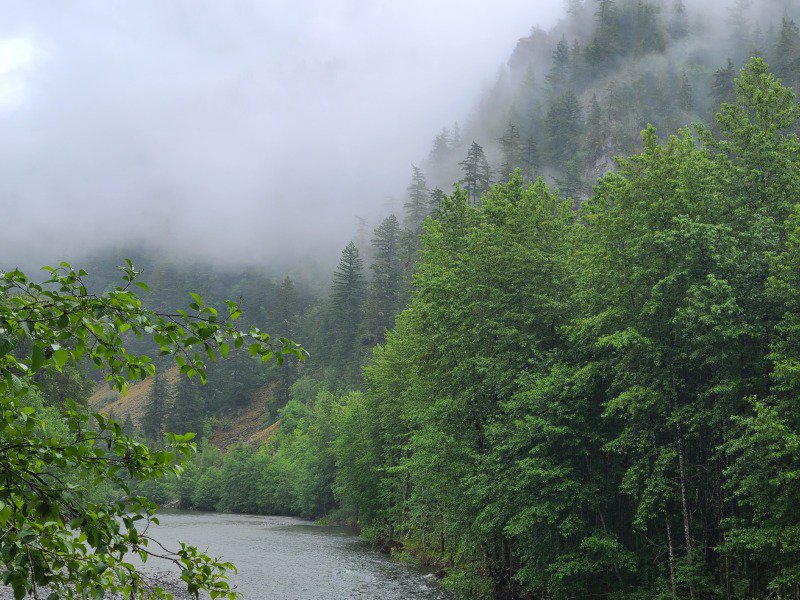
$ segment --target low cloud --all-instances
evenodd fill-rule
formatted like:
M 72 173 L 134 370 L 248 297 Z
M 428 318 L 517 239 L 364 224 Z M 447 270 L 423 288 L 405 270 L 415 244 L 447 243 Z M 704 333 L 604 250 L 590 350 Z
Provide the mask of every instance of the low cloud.
M 0 252 L 4 263 L 48 262 L 81 255 L 110 244 L 138 244 L 235 263 L 268 264 L 308 254 L 337 252 L 353 233 L 355 214 L 374 219 L 387 204 L 387 196 L 403 194 L 412 163 L 426 156 L 432 138 L 441 126 L 466 116 L 481 89 L 496 76 L 517 41 L 535 25 L 552 26 L 561 11 L 561 0 L 534 3 L 524 0 L 489 3 L 341 0 L 200 3 L 186 1 L 22 3 L 6 7 L 0 30 L 0 184 Z

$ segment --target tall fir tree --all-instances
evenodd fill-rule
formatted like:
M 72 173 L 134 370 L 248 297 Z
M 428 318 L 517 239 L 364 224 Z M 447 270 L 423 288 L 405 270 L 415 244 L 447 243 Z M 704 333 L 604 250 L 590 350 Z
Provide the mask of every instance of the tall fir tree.
M 595 12 L 596 28 L 594 37 L 587 47 L 586 53 L 589 65 L 595 72 L 611 67 L 619 56 L 622 49 L 619 35 L 618 12 L 615 0 L 597 0 L 597 7 Z
M 444 191 L 439 188 L 435 188 L 435 189 L 431 191 L 429 198 L 430 207 L 433 214 L 441 208 L 442 202 L 445 197 Z
M 437 170 L 445 167 L 448 163 L 452 152 L 450 131 L 444 126 L 438 135 L 435 136 L 428 159 L 431 167 Z
M 585 170 L 578 158 L 572 158 L 564 164 L 561 175 L 555 178 L 559 191 L 563 197 L 572 198 L 574 207 L 578 207 L 585 196 L 586 187 L 585 176 L 584 174 Z
M 734 0 L 733 4 L 728 10 L 727 28 L 729 37 L 729 44 L 735 58 L 735 62 L 740 63 L 746 61 L 753 46 L 752 31 L 752 20 L 749 13 L 753 5 L 753 0 Z
M 713 75 L 712 90 L 712 96 L 716 104 L 714 111 L 723 103 L 733 101 L 735 96 L 735 86 L 736 70 L 732 60 L 728 57 L 726 66 L 715 71 Z
M 174 400 L 172 389 L 166 376 L 162 370 L 158 370 L 153 380 L 144 409 L 141 424 L 142 432 L 146 439 L 152 443 L 158 443 L 161 439 L 168 410 L 173 406 Z
M 565 87 L 569 85 L 571 77 L 570 68 L 572 61 L 569 47 L 566 39 L 563 35 L 552 54 L 552 60 L 550 70 L 546 77 L 546 81 L 549 89 L 552 94 L 557 95 L 562 93 Z
M 583 10 L 584 2 L 583 0 L 565 0 L 565 5 L 567 14 L 574 18 L 579 16 Z
M 407 190 L 406 200 L 404 204 L 405 212 L 405 226 L 413 232 L 419 232 L 423 221 L 430 213 L 430 193 L 425 175 L 419 167 L 412 165 L 412 178 Z
M 165 420 L 166 430 L 171 433 L 182 434 L 191 432 L 197 435 L 198 440 L 202 437 L 205 414 L 205 407 L 199 383 L 196 379 L 190 379 L 186 377 L 180 377 L 176 386 L 172 404 Z
M 352 241 L 343 249 L 339 263 L 334 273 L 330 297 L 332 324 L 332 347 L 334 359 L 341 362 L 345 371 L 349 373 L 356 372 L 360 353 L 360 330 L 364 315 L 364 306 L 367 292 L 363 261 L 360 256 L 357 246 Z
M 386 330 L 392 327 L 395 318 L 402 308 L 405 297 L 404 282 L 404 272 L 402 258 L 401 231 L 398 219 L 392 213 L 374 230 L 372 242 L 374 259 L 370 266 L 373 275 L 367 314 L 367 324 L 370 337 L 374 342 L 383 341 Z
M 449 145 L 451 150 L 456 150 L 460 147 L 462 142 L 460 125 L 456 120 L 453 124 L 451 132 Z
M 300 311 L 298 295 L 292 279 L 286 274 L 279 287 L 275 299 L 274 313 L 275 317 L 275 324 L 272 330 L 282 337 L 293 338 L 295 333 L 296 321 Z M 287 357 L 283 365 L 275 368 L 275 385 L 273 390 L 274 400 L 271 408 L 281 408 L 290 400 L 290 389 L 297 377 L 298 369 L 298 361 L 292 357 Z
M 774 67 L 777 74 L 782 77 L 785 83 L 792 86 L 797 86 L 800 82 L 800 30 L 794 20 L 784 17 L 781 24 L 781 28 L 775 48 L 774 52 L 775 56 Z
M 538 143 L 533 134 L 529 134 L 525 139 L 522 145 L 521 152 L 521 165 L 525 176 L 530 180 L 534 180 L 538 175 L 539 170 L 541 166 L 541 157 Z
M 469 200 L 475 204 L 479 203 L 482 195 L 488 191 L 491 181 L 490 168 L 483 149 L 480 145 L 473 141 L 464 160 L 459 163 L 462 169 L 463 175 L 461 182 L 463 184 Z
M 294 335 L 293 333 L 296 317 L 300 314 L 299 298 L 294 283 L 288 274 L 281 281 L 276 294 L 273 312 L 274 318 L 273 330 L 282 337 L 290 337 Z
M 510 123 L 506 129 L 503 136 L 498 140 L 502 155 L 502 161 L 500 169 L 501 180 L 505 181 L 509 179 L 512 172 L 517 168 L 523 166 L 523 159 L 522 154 L 523 148 L 518 128 L 515 124 Z
M 591 99 L 587 116 L 586 131 L 586 148 L 590 157 L 598 156 L 602 151 L 607 135 L 604 127 L 605 123 L 601 107 L 596 94 Z
M 560 166 L 566 161 L 574 157 L 579 148 L 581 136 L 583 132 L 582 111 L 578 97 L 572 90 L 568 90 L 564 95 L 552 100 L 548 112 L 546 124 L 548 137 L 548 148 L 549 154 L 556 166 Z
M 672 13 L 669 22 L 668 30 L 673 39 L 683 39 L 689 32 L 689 25 L 686 7 L 683 0 L 675 0 L 672 7 Z
M 684 70 L 681 76 L 681 81 L 679 90 L 678 105 L 681 110 L 686 113 L 691 113 L 694 109 L 694 103 L 693 90 L 687 74 Z

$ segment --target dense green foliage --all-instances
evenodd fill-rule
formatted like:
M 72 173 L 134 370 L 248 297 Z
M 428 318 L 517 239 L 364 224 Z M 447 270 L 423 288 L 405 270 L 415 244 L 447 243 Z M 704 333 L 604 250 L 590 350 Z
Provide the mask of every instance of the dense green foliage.
M 296 398 L 283 409 L 281 431 L 261 450 L 241 449 L 197 463 L 187 506 L 323 515 L 335 507 L 386 548 L 402 548 L 451 569 L 448 582 L 468 598 L 496 587 L 522 597 L 624 596 L 629 597 L 746 598 L 797 594 L 800 584 L 798 488 L 798 326 L 800 322 L 800 143 L 794 133 L 800 111 L 793 92 L 776 81 L 763 61 L 755 58 L 735 83 L 736 101 L 721 108 L 714 133 L 702 126 L 660 143 L 653 128 L 643 131 L 643 153 L 620 161 L 618 171 L 601 178 L 592 197 L 579 208 L 540 181 L 527 185 L 519 171 L 489 191 L 478 206 L 459 188 L 426 223 L 412 300 L 364 371 L 364 391 L 338 395 L 298 384 Z M 242 502 L 213 490 L 243 490 Z
M 391 214 L 345 247 L 328 288 L 312 291 L 288 277 L 157 267 L 154 280 L 167 292 L 145 300 L 155 310 L 171 305 L 202 278 L 216 300 L 233 290 L 254 318 L 281 334 L 303 340 L 314 358 L 308 365 L 288 361 L 284 369 L 262 369 L 234 354 L 209 368 L 210 385 L 156 378 L 139 429 L 144 438 L 157 441 L 165 430 L 208 437 L 213 424 L 247 407 L 266 389 L 263 427 L 277 421 L 267 442 L 219 450 L 207 438 L 180 476 L 139 483 L 138 491 L 159 501 L 176 500 L 185 508 L 332 517 L 353 523 L 385 550 L 411 553 L 444 569 L 447 584 L 465 598 L 491 597 L 776 598 L 800 597 L 800 270 L 800 110 L 791 87 L 800 85 L 800 36 L 788 0 L 763 0 L 764 15 L 784 15 L 764 34 L 749 2 L 733 2 L 719 31 L 693 17 L 681 1 L 572 0 L 568 17 L 551 32 L 533 31 L 513 52 L 509 77 L 493 88 L 462 136 L 458 125 L 437 135 L 424 169 L 413 165 L 401 221 Z M 24 397 L 37 414 L 54 416 L 67 398 L 85 399 L 89 385 L 81 370 L 68 361 L 55 378 L 37 376 L 42 392 Z M 782 83 L 759 58 L 741 68 L 749 55 L 768 56 Z M 461 183 L 449 197 L 442 190 L 454 180 Z M 693 118 L 701 123 L 693 129 L 678 129 Z M 131 338 L 134 349 L 154 348 Z
M 129 262 L 122 270 L 123 284 L 100 296 L 88 291 L 85 271 L 74 271 L 68 264 L 46 269 L 49 275 L 43 283 L 32 282 L 21 271 L 0 272 L 0 553 L 2 582 L 12 587 L 15 598 L 38 594 L 45 585 L 50 598 L 102 598 L 107 590 L 133 598 L 165 598 L 172 597 L 129 562 L 128 554 L 137 554 L 143 561 L 155 557 L 174 563 L 188 591 L 196 596 L 203 589 L 213 597 L 237 597 L 228 586 L 226 572 L 233 567 L 184 544 L 174 554 L 151 542 L 150 523 L 156 523 L 154 503 L 130 491 L 132 484 L 180 473 L 192 451 L 194 434 L 168 436 L 165 448 L 155 451 L 123 433 L 121 425 L 99 414 L 90 416 L 76 405 L 85 386 L 71 370 L 83 362 L 103 372 L 108 382 L 123 393 L 131 382 L 155 375 L 152 359 L 126 350 L 124 338 L 132 335 L 151 338 L 163 356 L 172 356 L 185 376 L 206 380 L 205 362 L 247 343 L 250 354 L 264 362 L 274 359 L 283 363 L 283 354 L 304 358 L 303 350 L 284 338 L 277 346 L 257 327 L 243 333 L 232 325 L 242 312 L 234 302 L 228 302 L 225 316 L 192 293 L 191 311 L 159 312 L 144 308 L 134 289 L 148 287 L 137 280 L 138 274 Z M 52 379 L 61 386 L 39 386 L 38 381 Z M 62 393 L 75 393 L 77 397 L 62 397 Z

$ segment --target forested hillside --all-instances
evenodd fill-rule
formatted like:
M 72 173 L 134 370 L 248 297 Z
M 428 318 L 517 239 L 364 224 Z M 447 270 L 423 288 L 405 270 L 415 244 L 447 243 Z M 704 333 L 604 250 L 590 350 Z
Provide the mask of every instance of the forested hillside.
M 629 154 L 640 149 L 640 131 L 652 123 L 663 137 L 691 122 L 700 121 L 712 125 L 720 103 L 733 98 L 733 79 L 750 56 L 763 56 L 787 85 L 797 86 L 800 39 L 795 21 L 800 15 L 800 8 L 791 0 L 737 0 L 709 3 L 668 0 L 660 3 L 646 0 L 568 0 L 566 18 L 550 31 L 535 28 L 529 37 L 520 40 L 505 69 L 463 126 L 445 127 L 435 139 L 425 166 L 431 189 L 449 190 L 453 181 L 461 180 L 473 198 L 486 191 L 492 181 L 503 181 L 517 167 L 527 179 L 545 174 L 563 193 L 576 199 L 588 196 L 596 179 L 613 167 L 613 156 Z
M 187 508 L 327 517 L 352 523 L 383 549 L 429 562 L 440 570 L 446 584 L 464 598 L 800 598 L 800 345 L 800 109 L 795 92 L 800 88 L 800 8 L 794 0 L 732 1 L 722 6 L 640 0 L 571 0 L 565 18 L 551 31 L 536 30 L 520 41 L 502 74 L 466 121 L 440 131 L 428 156 L 413 166 L 401 213 L 362 227 L 344 248 L 329 281 L 303 280 L 285 273 L 216 271 L 204 265 L 177 266 L 143 254 L 151 308 L 176 305 L 196 288 L 213 301 L 239 297 L 249 323 L 302 343 L 312 358 L 263 368 L 234 353 L 209 367 L 209 385 L 156 375 L 140 417 L 125 426 L 157 446 L 166 431 L 196 431 L 205 440 L 182 477 L 147 483 L 142 492 Z M 236 414 L 250 414 L 254 401 L 268 439 L 220 450 L 219 433 Z M 43 394 L 53 404 L 69 388 L 76 399 L 89 397 L 88 375 L 73 367 Z M 110 280 L 111 264 L 105 259 L 90 269 L 101 287 Z

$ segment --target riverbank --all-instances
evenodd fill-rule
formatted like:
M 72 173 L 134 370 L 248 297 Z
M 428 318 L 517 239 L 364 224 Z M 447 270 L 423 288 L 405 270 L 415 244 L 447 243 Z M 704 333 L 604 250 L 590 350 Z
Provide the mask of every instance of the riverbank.
M 421 568 L 396 561 L 374 549 L 369 542 L 359 537 L 351 528 L 338 525 L 323 525 L 297 518 L 287 517 L 167 511 L 159 515 L 161 524 L 154 530 L 157 540 L 172 548 L 180 540 L 194 544 L 213 555 L 220 555 L 237 566 L 239 573 L 232 576 L 231 580 L 246 600 L 448 600 L 453 597 L 439 586 L 435 577 Z
M 164 511 L 159 513 L 160 525 L 150 530 L 154 537 L 168 548 L 175 548 L 180 540 L 192 544 L 213 556 L 221 556 L 237 566 L 239 572 L 231 575 L 231 582 L 246 600 L 452 600 L 450 593 L 439 587 L 435 577 L 421 568 L 394 560 L 376 550 L 350 528 L 336 525 L 325 525 L 290 517 Z M 176 596 L 176 600 L 191 600 L 181 588 L 178 572 L 162 561 L 149 561 L 140 566 L 143 572 Z M 14 600 L 11 589 L 0 586 L 0 600 Z

